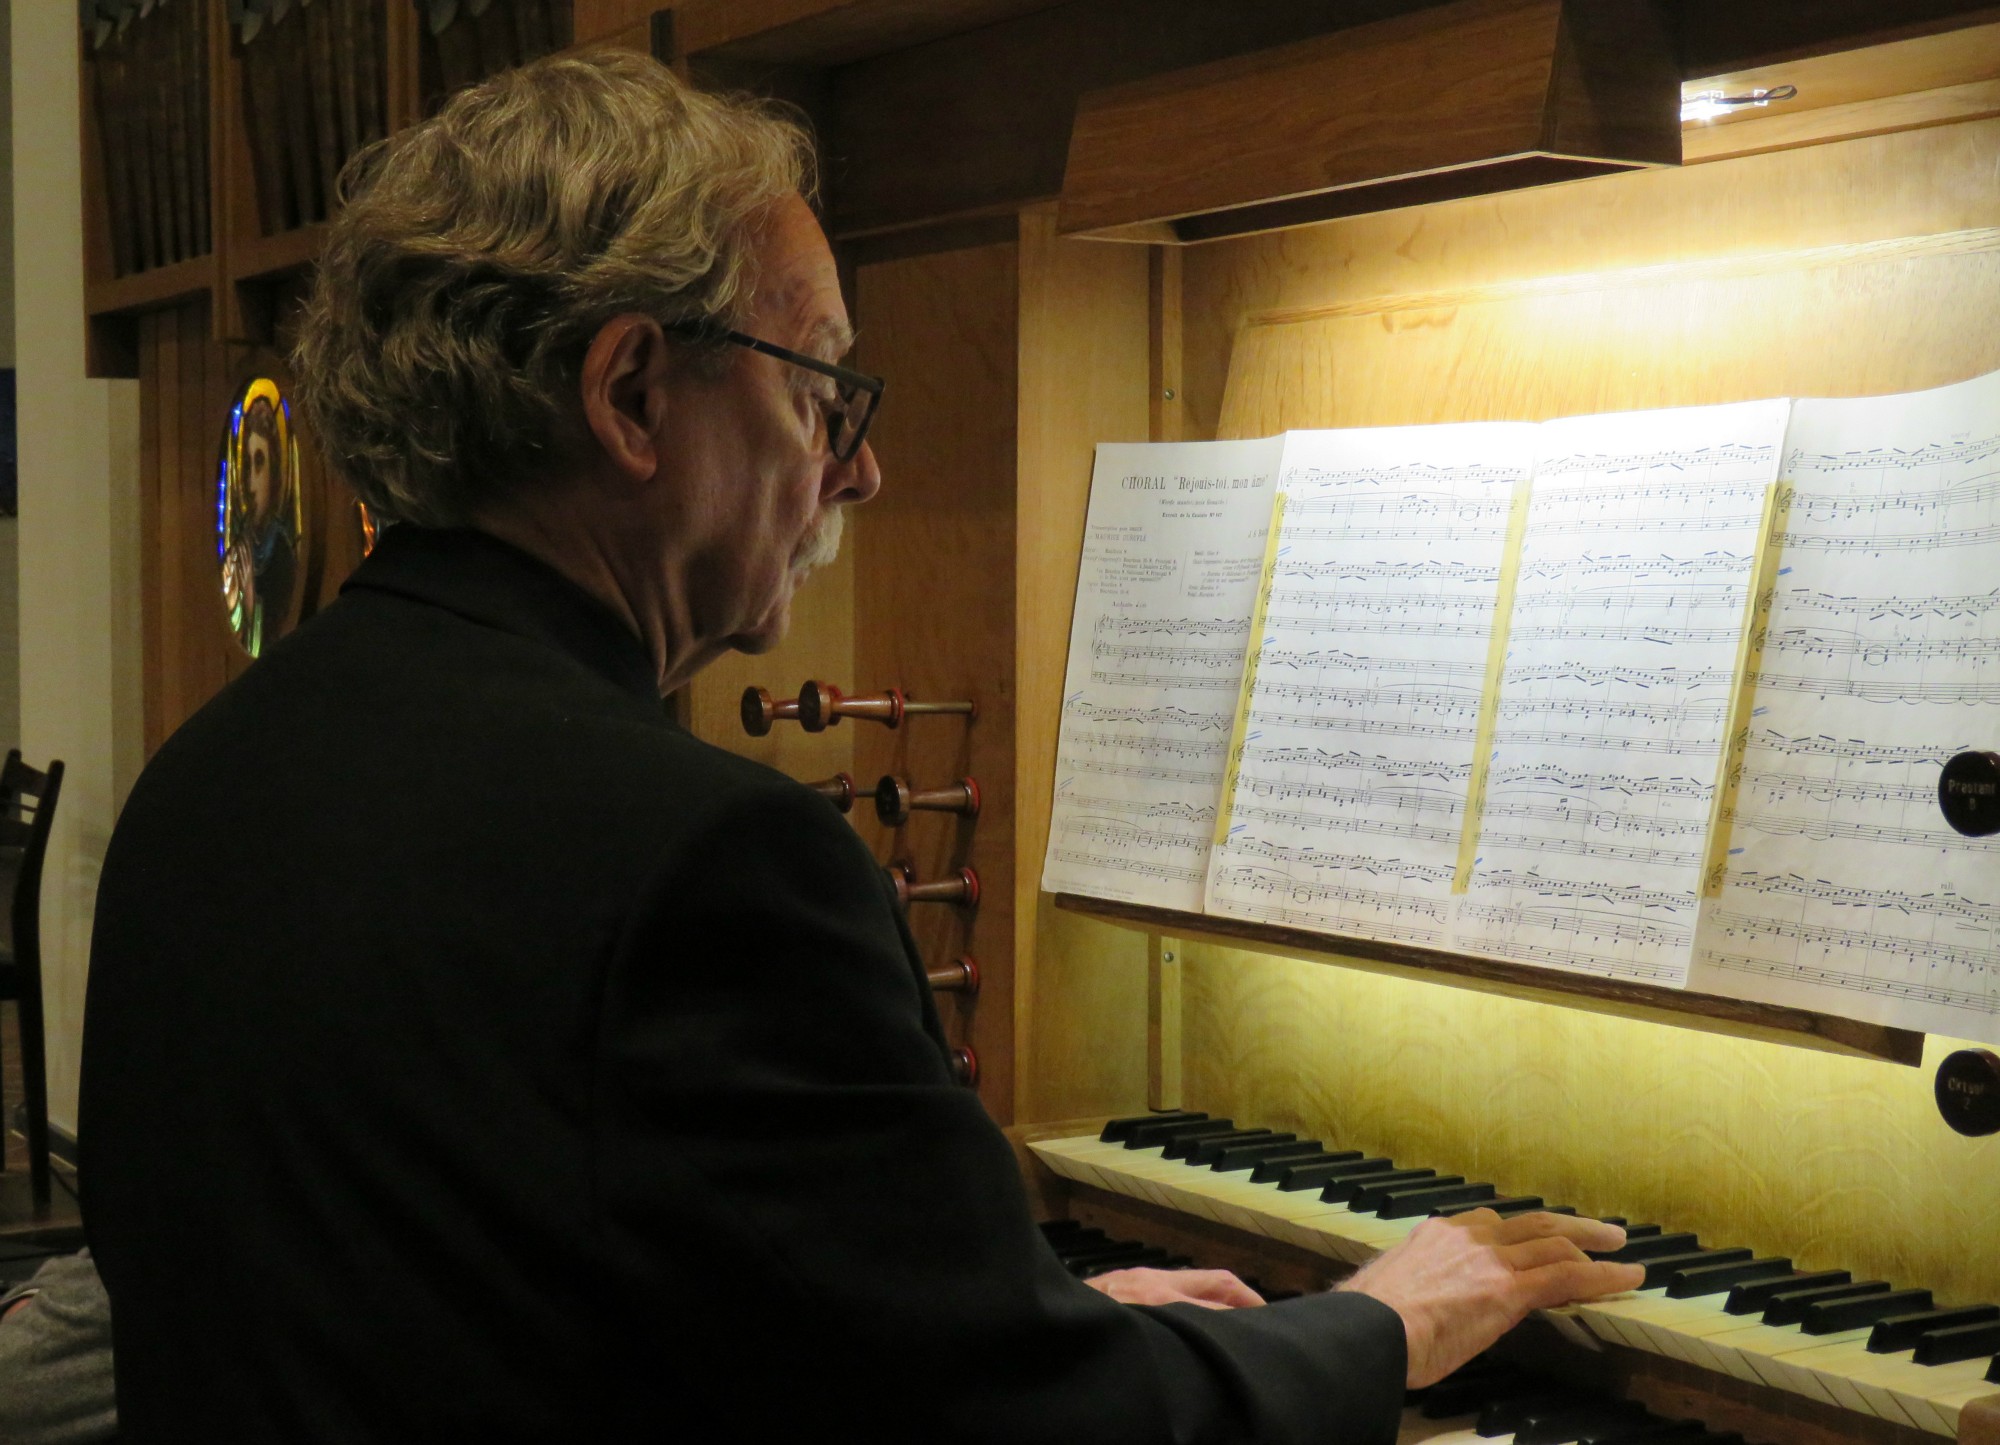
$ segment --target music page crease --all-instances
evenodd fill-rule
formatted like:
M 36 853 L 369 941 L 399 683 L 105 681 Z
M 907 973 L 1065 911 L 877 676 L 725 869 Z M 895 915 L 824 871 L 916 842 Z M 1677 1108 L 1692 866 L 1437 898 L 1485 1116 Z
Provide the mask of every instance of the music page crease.
M 1069 650 L 1044 888 L 1188 911 L 1199 911 L 1254 603 L 1266 554 L 1282 437 L 1250 441 L 1177 444 L 1102 444 L 1097 449 Z
M 1306 928 L 1448 947 L 1452 886 L 1512 497 L 1530 474 L 1536 428 L 1530 423 L 1471 424 L 1290 433 L 1278 472 L 1286 504 L 1265 607 L 1263 630 L 1225 835 L 1211 854 L 1207 902 L 1211 912 Z
M 1790 404 L 1782 401 L 1579 417 L 1545 423 L 1538 429 L 1534 492 L 1518 568 L 1476 854 L 1457 918 L 1457 946 L 1467 951 L 1564 970 L 1680 987 L 1691 963 L 1708 831 L 1770 491 L 1777 478 Z
M 1957 751 L 2000 747 L 2000 374 L 1919 394 L 1796 402 L 1786 446 L 1791 498 L 1721 896 L 1708 902 L 1694 987 L 1993 1043 L 2000 1042 L 2000 838 L 1963 838 L 1944 824 L 1935 797 L 1941 765 Z

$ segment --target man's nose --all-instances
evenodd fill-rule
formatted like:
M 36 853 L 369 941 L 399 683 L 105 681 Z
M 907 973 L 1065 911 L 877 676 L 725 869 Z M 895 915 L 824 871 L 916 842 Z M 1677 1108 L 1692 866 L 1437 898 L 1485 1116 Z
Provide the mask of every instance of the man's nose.
M 831 462 L 823 485 L 823 497 L 828 503 L 853 505 L 866 502 L 876 494 L 881 485 L 881 473 L 871 445 L 864 441 L 854 457 L 845 462 Z

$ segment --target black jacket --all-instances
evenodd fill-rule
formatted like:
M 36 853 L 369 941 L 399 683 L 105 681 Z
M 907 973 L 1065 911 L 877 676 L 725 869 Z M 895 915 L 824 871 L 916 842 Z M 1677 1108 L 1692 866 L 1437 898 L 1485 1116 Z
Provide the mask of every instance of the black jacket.
M 1231 1313 L 1121 1307 L 1066 1276 L 1032 1226 L 1009 1147 L 970 1092 L 952 1084 L 923 971 L 868 854 L 840 816 L 804 787 L 695 740 L 666 720 L 642 645 L 608 612 L 548 568 L 487 536 L 393 528 L 332 606 L 258 662 L 169 740 L 138 782 L 102 873 L 90 979 L 80 1128 L 89 1233 L 113 1300 L 122 1426 L 132 1442 L 767 1441 L 838 1422 L 889 1440 L 1116 1442 L 1269 1439 L 1376 1445 L 1393 1437 L 1405 1364 L 1400 1320 L 1373 1299 L 1338 1294 Z

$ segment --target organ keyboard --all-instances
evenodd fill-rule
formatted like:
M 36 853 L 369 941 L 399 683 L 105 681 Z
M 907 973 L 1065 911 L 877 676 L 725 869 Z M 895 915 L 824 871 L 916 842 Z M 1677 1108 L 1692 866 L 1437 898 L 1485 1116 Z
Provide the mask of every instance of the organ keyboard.
M 1798 1271 L 1788 1258 L 1759 1258 L 1745 1247 L 1714 1247 L 1678 1230 L 1635 1222 L 1619 1258 L 1647 1265 L 1647 1286 L 1633 1293 L 1545 1313 L 1546 1320 L 1573 1343 L 1596 1350 L 1607 1344 L 1677 1361 L 1697 1371 L 1810 1400 L 1847 1415 L 1935 1438 L 2000 1441 L 2000 1305 L 1940 1305 L 1927 1293 L 1829 1271 Z M 1032 1155 L 1061 1179 L 1357 1266 L 1402 1239 L 1426 1217 L 1486 1206 L 1510 1213 L 1546 1206 L 1536 1197 L 1502 1197 L 1494 1186 L 1429 1169 L 1399 1168 L 1394 1161 L 1190 1113 L 1112 1121 L 1098 1134 L 1027 1140 Z

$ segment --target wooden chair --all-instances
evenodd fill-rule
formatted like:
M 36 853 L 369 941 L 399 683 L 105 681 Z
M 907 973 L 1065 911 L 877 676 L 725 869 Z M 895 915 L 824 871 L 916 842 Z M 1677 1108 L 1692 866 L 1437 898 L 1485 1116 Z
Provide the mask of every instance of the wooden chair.
M 0 770 L 0 901 L 11 902 L 11 927 L 0 932 L 0 1000 L 15 1000 L 18 1010 L 32 1196 L 38 1213 L 50 1205 L 51 1186 L 39 926 L 40 887 L 47 844 L 64 771 L 63 761 L 52 761 L 45 773 L 24 764 L 19 749 L 12 749 Z

